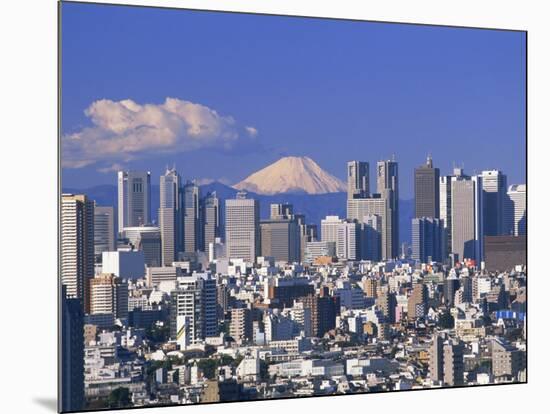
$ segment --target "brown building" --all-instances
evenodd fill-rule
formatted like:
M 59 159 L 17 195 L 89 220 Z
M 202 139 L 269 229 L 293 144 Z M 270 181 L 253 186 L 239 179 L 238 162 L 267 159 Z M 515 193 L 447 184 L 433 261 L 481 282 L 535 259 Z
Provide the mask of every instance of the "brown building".
M 488 271 L 500 271 L 500 272 L 512 270 L 517 265 L 526 265 L 527 261 L 526 253 L 527 249 L 527 236 L 510 236 L 488 236 L 484 237 L 485 266 Z
M 322 295 L 318 296 L 313 294 L 300 299 L 305 308 L 311 309 L 312 333 L 314 337 L 323 337 L 326 332 L 335 328 L 336 324 L 336 318 L 340 312 L 340 301 L 338 296 L 328 296 L 328 289 L 324 288 L 322 291 Z
M 407 313 L 409 320 L 413 320 L 420 317 L 423 317 L 427 311 L 426 306 L 427 299 L 426 288 L 420 281 L 414 287 L 410 296 L 408 300 Z

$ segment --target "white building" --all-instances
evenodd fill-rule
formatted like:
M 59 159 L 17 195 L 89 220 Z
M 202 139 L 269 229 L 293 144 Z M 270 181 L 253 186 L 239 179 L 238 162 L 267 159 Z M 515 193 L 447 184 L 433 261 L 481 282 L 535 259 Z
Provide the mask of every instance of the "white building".
M 150 197 L 150 172 L 134 171 L 118 171 L 118 225 L 119 231 L 121 234 L 125 227 L 141 226 L 149 224 L 151 220 L 150 209 L 151 198 Z
M 511 185 L 508 189 L 507 195 L 508 199 L 506 211 L 506 224 L 507 234 L 520 235 L 526 235 L 527 227 L 526 198 L 526 184 L 521 184 L 519 185 Z
M 226 200 L 225 220 L 226 244 L 226 251 L 228 259 L 242 259 L 250 263 L 254 262 L 256 257 L 260 255 L 260 243 L 259 204 L 258 200 L 246 198 L 246 193 L 239 192 L 236 199 L 230 199 Z

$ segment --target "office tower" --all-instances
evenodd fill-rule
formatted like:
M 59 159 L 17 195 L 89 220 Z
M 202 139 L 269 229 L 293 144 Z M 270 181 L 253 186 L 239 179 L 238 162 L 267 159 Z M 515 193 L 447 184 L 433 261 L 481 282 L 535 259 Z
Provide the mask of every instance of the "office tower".
M 439 218 L 440 212 L 440 194 L 439 187 L 440 173 L 438 168 L 434 168 L 431 156 L 428 156 L 426 164 L 415 169 L 414 189 L 415 193 L 415 218 L 427 217 L 432 218 Z
M 272 257 L 277 261 L 282 261 L 286 263 L 292 263 L 300 261 L 300 229 L 295 219 L 282 219 L 273 219 L 260 221 L 261 239 L 261 255 L 265 257 Z
M 361 258 L 366 260 L 375 261 L 381 261 L 381 253 L 382 217 L 375 214 L 369 214 L 364 216 L 361 225 L 362 229 L 361 252 Z
M 226 250 L 228 258 L 233 259 L 242 259 L 249 263 L 253 263 L 258 255 L 260 255 L 260 236 L 259 213 L 259 204 L 258 200 L 246 198 L 246 193 L 240 191 L 235 199 L 230 199 L 226 200 L 225 216 Z
M 146 225 L 150 223 L 151 219 L 150 204 L 151 206 L 150 181 L 150 172 L 134 171 L 118 171 L 118 230 L 120 234 L 125 227 L 133 227 Z
M 398 165 L 396 161 L 392 160 L 385 161 L 379 161 L 377 164 L 377 192 L 388 198 L 392 216 L 391 223 L 392 223 L 391 230 L 391 253 L 390 258 L 397 258 L 399 253 L 399 196 L 398 173 Z
M 294 216 L 292 204 L 286 203 L 282 203 L 276 204 L 274 203 L 270 205 L 270 219 L 289 219 Z
M 443 226 L 440 220 L 436 218 L 426 217 L 420 218 L 412 218 L 412 258 L 426 264 L 431 261 L 441 262 L 443 258 L 442 251 L 443 241 L 442 239 L 444 232 Z
M 168 267 L 148 267 L 146 273 L 146 281 L 148 287 L 157 287 L 160 283 L 165 282 L 171 282 L 176 283 L 178 278 L 184 275 L 183 269 L 179 267 L 173 266 Z
M 373 215 L 380 217 L 380 255 L 383 260 L 388 260 L 398 256 L 392 255 L 398 251 L 398 240 L 394 239 L 395 233 L 393 229 L 395 216 L 392 211 L 391 206 L 392 196 L 392 190 L 383 190 L 383 194 L 372 194 L 370 197 L 362 199 L 347 199 L 347 216 L 348 220 L 355 220 L 360 223 L 364 223 L 364 218 Z
M 183 203 L 181 189 L 181 178 L 175 169 L 167 169 L 164 175 L 160 176 L 160 204 L 158 214 L 158 218 L 161 237 L 162 263 L 165 266 L 169 266 L 178 259 L 178 254 L 183 251 L 182 205 Z
M 463 177 L 454 176 L 451 182 L 451 221 L 452 225 L 451 234 L 451 251 L 458 255 L 458 260 L 461 261 L 466 258 L 476 260 L 479 264 L 483 259 L 483 203 L 481 178 L 477 177 Z
M 369 183 L 370 179 L 369 174 L 369 166 L 368 162 L 356 161 L 349 161 L 347 164 L 347 189 L 348 199 L 369 197 L 370 192 Z
M 526 200 L 526 184 L 521 184 L 519 185 L 512 185 L 508 188 L 507 195 L 505 214 L 506 217 L 505 224 L 506 233 L 511 235 L 518 236 L 527 234 L 527 223 Z
M 484 236 L 496 236 L 506 234 L 506 223 L 505 210 L 506 202 L 507 180 L 506 176 L 501 171 L 495 170 L 482 171 L 480 176 L 483 195 L 483 222 Z
M 61 284 L 66 286 L 67 298 L 82 298 L 85 312 L 89 312 L 88 280 L 94 276 L 94 203 L 84 195 L 63 194 L 61 202 L 61 232 L 60 236 L 61 268 Z
M 174 339 L 177 337 L 178 331 L 184 330 L 188 332 L 188 344 L 196 344 L 202 342 L 205 338 L 218 336 L 217 321 L 217 295 L 216 280 L 212 278 L 209 273 L 194 273 L 190 276 L 184 276 L 177 279 L 177 289 L 171 292 L 170 327 L 170 336 Z
M 444 378 L 444 368 L 443 347 L 444 339 L 440 336 L 438 332 L 435 332 L 432 337 L 432 343 L 430 347 L 429 370 L 430 377 L 431 381 L 436 382 L 442 382 Z
M 307 243 L 317 240 L 317 225 L 311 224 L 306 224 L 305 215 L 301 214 L 294 214 L 294 218 L 296 219 L 299 229 L 300 247 L 300 262 L 304 262 L 306 254 Z
M 427 295 L 426 288 L 422 282 L 417 282 L 419 283 L 415 284 L 407 303 L 407 312 L 409 320 L 413 320 L 419 318 L 424 317 L 426 313 Z
M 193 253 L 200 249 L 201 242 L 200 214 L 199 209 L 200 191 L 199 187 L 196 183 L 189 181 L 183 186 L 184 200 L 184 248 L 184 252 L 189 253 Z
M 443 384 L 447 386 L 456 386 L 463 385 L 464 381 L 464 345 L 461 341 L 455 342 L 450 340 L 443 345 Z
M 143 251 L 145 263 L 148 266 L 162 266 L 162 250 L 161 233 L 159 227 L 149 226 L 143 226 L 141 227 L 134 227 L 124 228 L 122 235 L 127 238 L 130 244 L 136 249 Z
M 114 208 L 111 206 L 100 206 L 94 205 L 94 253 L 97 262 L 100 259 L 103 252 L 116 250 L 115 241 L 114 212 Z
M 237 344 L 242 344 L 250 342 L 253 338 L 252 319 L 252 313 L 250 309 L 246 308 L 235 308 L 231 310 L 231 320 L 230 324 L 229 329 L 230 336 L 234 339 Z
M 59 354 L 58 399 L 58 409 L 63 412 L 83 410 L 85 404 L 84 387 L 84 318 L 82 298 L 71 298 L 67 297 L 67 287 L 63 284 L 61 288 L 60 309 L 60 321 L 59 325 L 60 331 L 59 346 L 58 350 Z
M 443 287 L 443 295 L 446 307 L 453 307 L 454 305 L 456 291 L 460 288 L 460 280 L 455 277 L 449 277 L 444 280 Z
M 306 245 L 304 257 L 304 262 L 310 264 L 314 263 L 317 258 L 322 257 L 336 257 L 336 242 L 326 241 L 313 241 L 311 242 L 307 242 Z
M 336 256 L 339 258 L 353 260 L 359 260 L 361 255 L 360 247 L 361 237 L 361 226 L 356 222 L 341 219 L 337 216 L 326 216 L 326 218 L 321 221 L 321 234 L 323 242 L 334 242 L 336 247 Z
M 469 276 L 461 276 L 459 279 L 460 283 L 460 287 L 462 299 L 461 303 L 472 303 L 474 295 L 473 294 L 473 279 Z
M 220 207 L 218 198 L 216 192 L 212 192 L 207 194 L 203 201 L 202 207 L 203 209 L 203 223 L 204 234 L 203 238 L 204 245 L 203 250 L 208 251 L 210 244 L 214 244 L 217 238 L 221 238 L 220 223 L 221 223 L 220 216 Z
M 229 310 L 230 296 L 230 290 L 227 285 L 223 284 L 217 284 L 217 314 L 219 320 L 224 321 L 225 319 L 225 313 Z
M 123 279 L 111 274 L 103 273 L 90 280 L 90 314 L 113 314 L 115 318 L 128 318 L 128 285 Z
M 336 257 L 351 260 L 360 260 L 361 258 L 360 244 L 361 240 L 361 228 L 359 223 L 353 222 L 345 222 L 340 224 L 337 231 L 336 252 Z
M 381 292 L 377 299 L 378 306 L 379 306 L 381 311 L 385 318 L 386 322 L 391 324 L 395 323 L 395 309 L 397 305 L 396 295 L 386 290 L 386 291 Z

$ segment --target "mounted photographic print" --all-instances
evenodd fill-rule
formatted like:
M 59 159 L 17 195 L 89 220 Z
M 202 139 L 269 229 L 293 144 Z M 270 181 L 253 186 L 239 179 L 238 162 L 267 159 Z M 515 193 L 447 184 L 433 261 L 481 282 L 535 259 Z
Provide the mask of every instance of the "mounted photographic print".
M 527 334 L 526 32 L 522 31 L 71 2 L 60 2 L 59 261 L 59 408 L 61 412 L 381 393 L 391 402 L 393 392 L 527 382 Z

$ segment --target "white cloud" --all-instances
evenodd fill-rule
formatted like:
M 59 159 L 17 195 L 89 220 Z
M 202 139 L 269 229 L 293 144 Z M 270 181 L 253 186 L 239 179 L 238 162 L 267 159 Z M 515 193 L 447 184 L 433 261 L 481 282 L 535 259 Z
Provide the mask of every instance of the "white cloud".
M 104 99 L 93 102 L 85 111 L 85 115 L 91 120 L 92 126 L 62 137 L 62 163 L 65 168 L 79 168 L 99 162 L 115 165 L 121 162 L 127 162 L 153 154 L 164 153 L 179 153 L 204 148 L 214 148 L 227 150 L 242 142 L 256 137 L 258 130 L 250 126 L 241 127 L 232 116 L 223 116 L 207 106 L 175 98 L 167 98 L 163 104 L 139 104 L 129 99 L 118 101 Z M 110 167 L 100 169 L 108 172 Z

